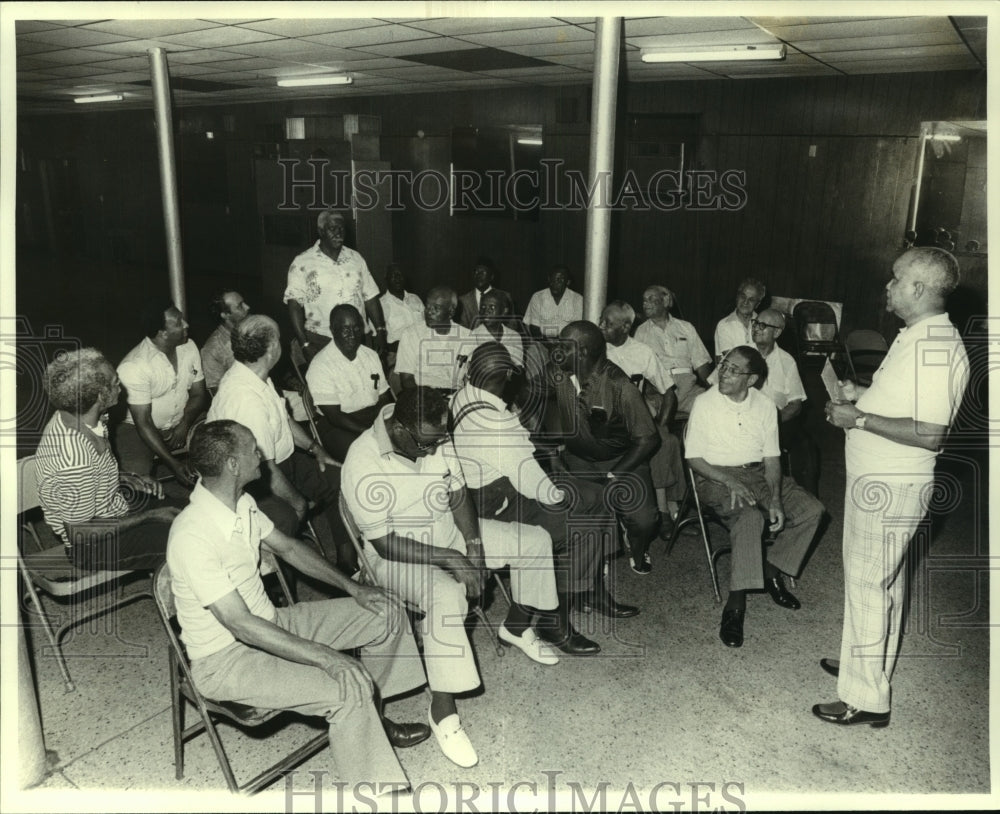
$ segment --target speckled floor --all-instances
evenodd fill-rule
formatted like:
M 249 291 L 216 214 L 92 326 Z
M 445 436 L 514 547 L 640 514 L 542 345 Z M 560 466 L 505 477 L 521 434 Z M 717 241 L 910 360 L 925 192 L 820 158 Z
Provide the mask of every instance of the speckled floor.
M 984 806 L 990 792 L 989 723 L 989 630 L 985 482 L 976 479 L 975 457 L 955 452 L 943 464 L 958 485 L 954 509 L 941 518 L 929 552 L 919 555 L 901 658 L 893 681 L 894 709 L 888 729 L 833 728 L 810 715 L 813 703 L 836 700 L 835 681 L 819 669 L 819 658 L 838 655 L 842 606 L 841 529 L 843 477 L 842 435 L 821 423 L 816 429 L 824 454 L 821 494 L 832 517 L 795 590 L 804 607 L 796 612 L 780 609 L 765 594 L 749 596 L 744 648 L 727 650 L 717 638 L 721 608 L 714 602 L 700 541 L 694 533 L 683 534 L 669 560 L 657 542 L 652 575 L 640 578 L 619 563 L 615 579 L 618 598 L 642 606 L 641 616 L 612 623 L 602 617 L 576 615 L 577 625 L 604 647 L 599 658 L 567 658 L 554 667 L 539 666 L 514 650 L 499 659 L 482 626 L 472 633 L 483 677 L 483 692 L 460 701 L 461 717 L 481 759 L 476 767 L 462 770 L 445 759 L 433 740 L 399 754 L 424 810 L 445 810 L 441 793 L 464 795 L 464 810 L 560 808 L 606 810 L 788 808 Z M 174 779 L 165 641 L 151 602 L 137 602 L 113 617 L 109 629 L 81 629 L 65 644 L 77 690 L 66 695 L 56 666 L 33 636 L 38 689 L 46 746 L 58 756 L 54 771 L 41 786 L 20 799 L 45 810 L 57 799 L 60 810 L 172 810 L 337 810 L 339 805 L 325 750 L 302 766 L 294 777 L 248 801 L 208 792 L 224 789 L 222 775 L 204 736 L 188 743 L 185 779 Z M 265 740 L 223 727 L 236 773 L 244 777 L 314 730 L 295 721 Z M 388 714 L 398 721 L 425 720 L 427 697 L 419 693 L 388 705 Z M 489 609 L 491 618 L 503 617 L 502 600 Z M 383 802 L 408 811 L 412 800 Z M 728 578 L 728 557 L 720 565 L 723 586 Z M 321 799 L 310 793 L 319 776 Z

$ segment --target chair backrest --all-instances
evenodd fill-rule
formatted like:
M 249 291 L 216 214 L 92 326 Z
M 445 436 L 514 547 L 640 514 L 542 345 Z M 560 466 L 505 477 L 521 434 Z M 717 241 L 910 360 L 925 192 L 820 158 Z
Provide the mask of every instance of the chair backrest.
M 838 332 L 836 315 L 833 309 L 828 303 L 821 301 L 803 301 L 796 304 L 793 309 L 793 316 L 800 336 L 803 340 L 827 342 L 836 340 Z
M 34 455 L 30 455 L 17 460 L 18 490 L 18 514 L 22 514 L 40 506 L 38 490 L 36 459 Z
M 350 537 L 354 547 L 363 579 L 370 585 L 377 585 L 375 574 L 362 547 L 363 536 L 348 507 L 342 491 L 338 498 L 338 503 L 341 520 Z
M 850 332 L 845 339 L 845 346 L 849 352 L 864 351 L 887 352 L 888 345 L 883 335 L 877 331 L 869 329 L 857 329 Z

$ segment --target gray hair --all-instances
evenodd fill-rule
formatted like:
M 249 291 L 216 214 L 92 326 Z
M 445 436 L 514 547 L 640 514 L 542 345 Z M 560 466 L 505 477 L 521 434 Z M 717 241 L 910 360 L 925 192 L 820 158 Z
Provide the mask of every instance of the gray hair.
M 114 368 L 102 353 L 94 348 L 90 347 L 78 350 L 59 353 L 46 369 L 43 381 L 43 387 L 51 404 L 56 408 L 76 414 L 85 412 L 95 405 L 101 396 L 110 396 L 115 376 Z
M 920 278 L 924 285 L 943 300 L 957 288 L 960 278 L 960 269 L 958 261 L 949 251 L 936 247 L 916 247 L 908 250 L 903 256 L 912 258 L 908 261 L 913 268 L 919 272 Z
M 279 328 L 276 322 L 268 316 L 259 314 L 249 316 L 234 329 L 231 338 L 231 344 L 235 360 L 241 362 L 255 362 L 264 356 L 272 342 L 278 342 L 280 338 Z
M 635 310 L 630 304 L 623 300 L 616 299 L 606 305 L 601 314 L 601 321 L 605 322 L 612 313 L 620 313 L 624 315 L 630 323 L 634 323 L 635 317 Z

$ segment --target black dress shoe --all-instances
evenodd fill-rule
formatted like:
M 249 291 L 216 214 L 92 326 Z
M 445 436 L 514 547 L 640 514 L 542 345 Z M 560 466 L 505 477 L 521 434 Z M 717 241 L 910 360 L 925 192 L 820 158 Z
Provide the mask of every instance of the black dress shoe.
M 888 726 L 890 718 L 890 712 L 883 712 L 877 713 L 860 710 L 841 701 L 828 704 L 819 704 L 812 707 L 812 713 L 822 721 L 839 725 L 869 724 L 872 728 L 882 728 Z
M 775 603 L 780 606 L 786 608 L 796 610 L 800 608 L 801 604 L 794 595 L 787 591 L 780 574 L 776 577 L 765 579 L 765 589 Z
M 425 723 L 397 723 L 383 717 L 383 727 L 392 746 L 399 748 L 408 748 L 420 743 L 430 737 L 432 729 Z
M 820 665 L 823 670 L 832 676 L 839 677 L 839 673 L 840 669 L 839 660 L 824 658 L 820 660 Z
M 601 651 L 600 645 L 596 642 L 589 639 L 571 627 L 567 633 L 549 628 L 537 627 L 536 633 L 540 639 L 569 655 L 594 655 Z
M 745 610 L 738 610 L 726 608 L 724 610 L 720 627 L 720 639 L 727 647 L 741 647 L 744 639 L 743 628 L 744 624 Z
M 639 614 L 639 607 L 616 602 L 611 595 L 605 591 L 594 594 L 584 594 L 580 604 L 581 612 L 588 613 L 595 611 L 612 618 L 626 618 L 633 617 Z

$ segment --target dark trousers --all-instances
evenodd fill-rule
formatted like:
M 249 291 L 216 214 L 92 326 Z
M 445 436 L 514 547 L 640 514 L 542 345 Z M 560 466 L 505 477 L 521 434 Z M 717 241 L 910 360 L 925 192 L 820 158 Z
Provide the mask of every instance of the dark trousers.
M 814 496 L 818 496 L 819 466 L 819 454 L 817 445 L 805 428 L 803 416 L 800 414 L 786 422 L 779 423 L 779 446 L 788 452 L 789 474 L 801 487 Z
M 119 527 L 121 518 L 98 518 L 83 524 L 67 524 L 70 545 L 67 550 L 67 555 L 72 563 L 82 570 L 133 570 L 152 571 L 164 562 L 170 523 L 157 521 L 144 522 L 123 530 Z M 130 502 L 130 516 L 155 508 L 172 507 L 183 509 L 188 501 L 171 498 L 157 499 L 145 493 L 128 494 Z
M 602 491 L 593 484 L 563 474 L 552 477 L 569 497 L 564 504 L 549 507 L 519 493 L 505 476 L 478 489 L 468 489 L 480 518 L 542 526 L 551 536 L 557 593 L 564 594 L 590 591 L 602 567 L 604 555 L 614 552 L 614 528 L 611 515 L 604 503 Z

